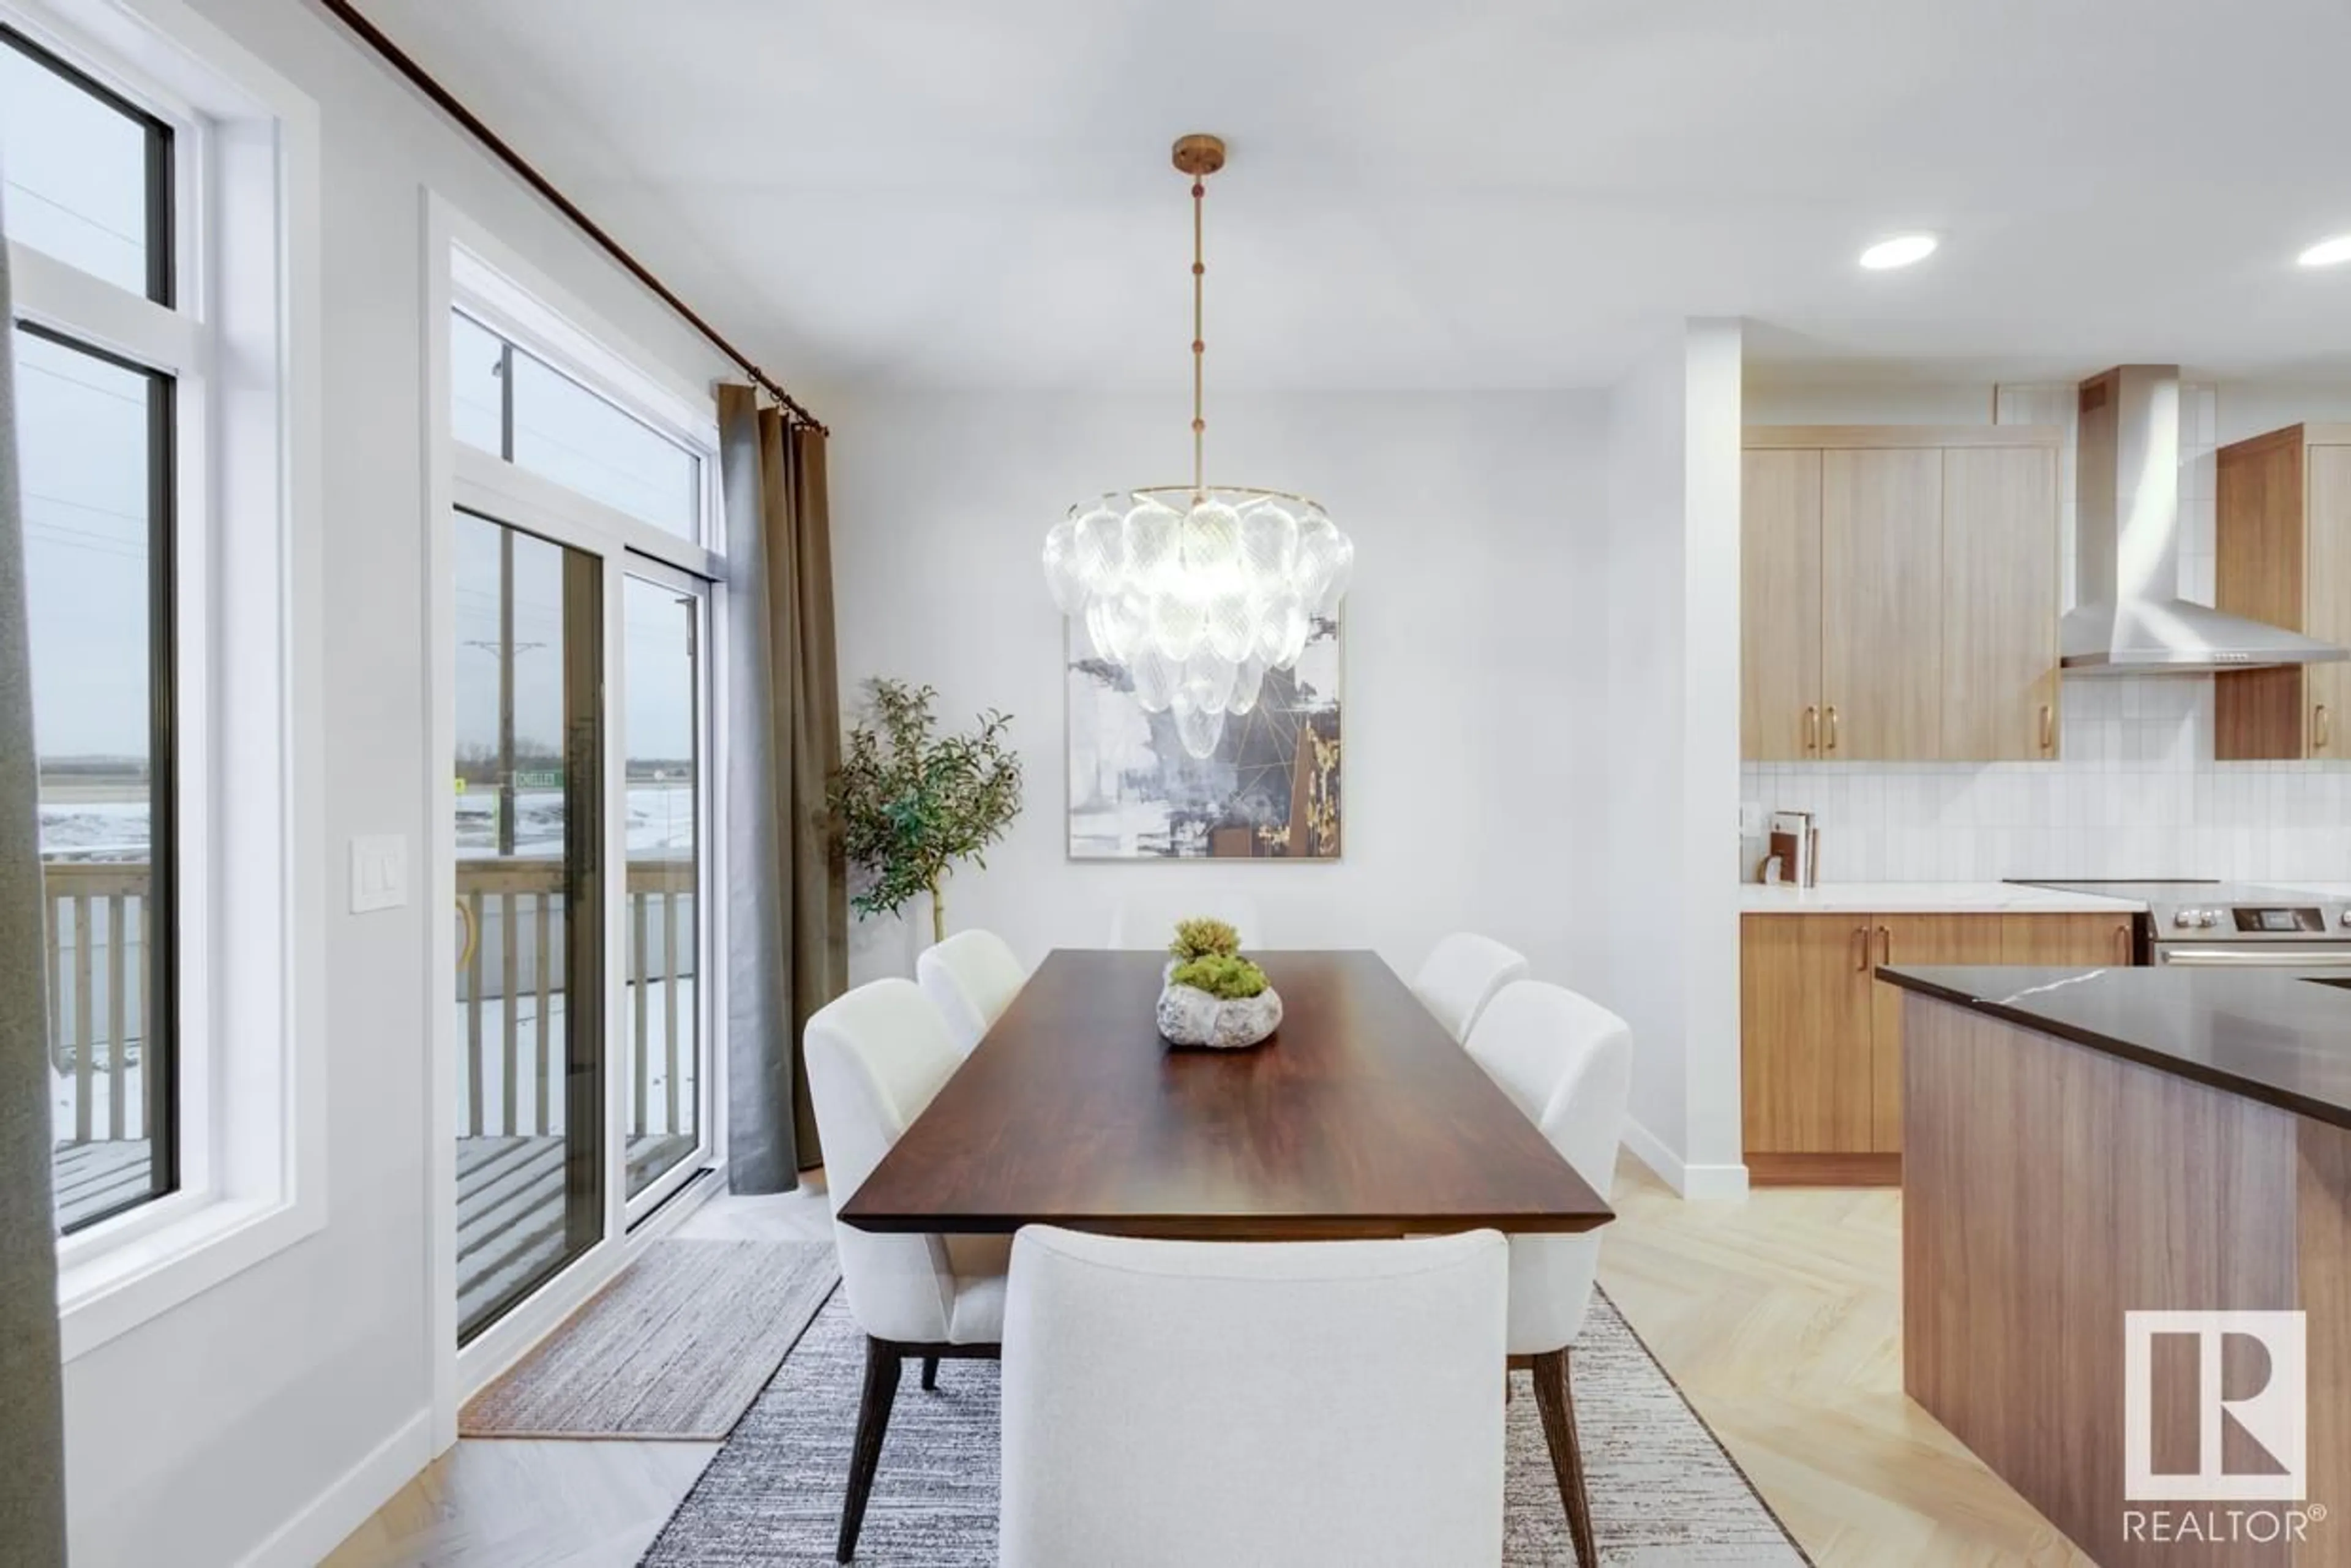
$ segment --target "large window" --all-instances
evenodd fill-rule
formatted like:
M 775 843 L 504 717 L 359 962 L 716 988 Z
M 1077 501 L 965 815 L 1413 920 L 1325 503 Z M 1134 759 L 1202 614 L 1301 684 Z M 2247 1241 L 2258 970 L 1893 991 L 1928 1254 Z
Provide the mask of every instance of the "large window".
M 62 1348 L 68 1362 L 299 1240 L 325 1224 L 324 947 L 319 496 L 320 394 L 318 106 L 177 0 L 0 0 L 0 213 L 11 293 L 0 348 L 12 361 L 29 602 L 0 608 L 0 634 L 27 636 L 46 919 L 44 959 Z
M 174 787 L 177 383 L 175 370 L 123 351 L 114 322 L 20 319 L 14 329 L 41 852 L 44 865 L 56 1216 L 61 1231 L 74 1232 L 172 1191 L 180 1182 L 176 1148 Z M 164 123 L 14 34 L 0 29 L 0 154 L 10 239 L 166 309 L 174 293 L 172 209 L 173 133 Z

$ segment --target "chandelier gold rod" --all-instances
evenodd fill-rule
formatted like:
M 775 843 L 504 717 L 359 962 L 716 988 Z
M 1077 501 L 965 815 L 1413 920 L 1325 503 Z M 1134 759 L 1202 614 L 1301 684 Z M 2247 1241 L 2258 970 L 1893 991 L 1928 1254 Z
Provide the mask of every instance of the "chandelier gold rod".
M 1204 409 L 1204 299 L 1205 288 L 1204 220 L 1205 176 L 1196 175 L 1192 185 L 1195 250 L 1193 264 L 1195 332 L 1191 347 L 1194 362 L 1194 488 L 1196 497 L 1205 495 L 1204 462 L 1205 424 Z

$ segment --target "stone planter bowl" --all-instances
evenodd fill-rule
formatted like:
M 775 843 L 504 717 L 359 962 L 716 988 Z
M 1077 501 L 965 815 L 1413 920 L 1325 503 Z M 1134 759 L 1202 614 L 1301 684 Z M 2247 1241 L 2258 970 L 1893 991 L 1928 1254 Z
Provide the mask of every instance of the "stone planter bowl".
M 1165 984 L 1156 1005 L 1158 1032 L 1173 1045 L 1235 1049 L 1258 1045 L 1270 1037 L 1280 1024 L 1283 1009 L 1278 992 L 1270 988 L 1254 997 L 1224 1000 L 1195 987 Z

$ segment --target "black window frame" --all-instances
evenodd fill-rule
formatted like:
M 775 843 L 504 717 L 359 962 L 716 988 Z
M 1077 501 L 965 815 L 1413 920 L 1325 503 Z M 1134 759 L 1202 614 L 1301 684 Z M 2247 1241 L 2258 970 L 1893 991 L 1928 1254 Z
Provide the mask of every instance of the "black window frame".
M 178 379 L 175 373 L 111 350 L 60 325 L 16 315 L 6 327 L 142 378 L 148 385 L 147 575 L 149 714 L 149 881 L 146 940 L 147 1032 L 141 1042 L 145 1124 L 150 1147 L 148 1186 L 143 1193 L 57 1227 L 59 1237 L 73 1235 L 182 1189 L 180 1157 L 182 1136 L 179 956 L 178 596 Z M 138 125 L 145 135 L 147 299 L 174 309 L 177 289 L 175 133 L 171 124 L 6 26 L 0 26 L 0 42 Z M 119 1047 L 125 1021 L 113 1019 Z M 120 945 L 121 934 L 110 931 L 110 940 Z
M 139 126 L 145 136 L 146 298 L 167 308 L 177 308 L 177 205 L 174 178 L 174 129 L 167 121 L 5 25 L 0 23 L 0 42 Z
M 152 389 L 148 403 L 149 860 L 147 972 L 150 1035 L 141 1041 L 150 1176 L 148 1191 L 57 1228 L 59 1236 L 69 1236 L 180 1190 L 180 1092 L 178 944 L 177 587 L 177 387 L 175 376 L 39 322 L 18 318 L 12 325 L 19 331 L 143 378 Z

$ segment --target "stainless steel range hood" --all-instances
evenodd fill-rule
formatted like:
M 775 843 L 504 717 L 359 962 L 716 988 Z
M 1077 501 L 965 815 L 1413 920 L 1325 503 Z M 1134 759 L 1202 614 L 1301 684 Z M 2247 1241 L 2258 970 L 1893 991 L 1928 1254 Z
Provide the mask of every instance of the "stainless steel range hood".
M 2062 667 L 2070 673 L 2192 674 L 2350 659 L 2351 651 L 2179 598 L 2179 374 L 2177 366 L 2122 366 L 2080 384 L 2076 441 L 2076 608 L 2066 614 L 2061 627 Z

